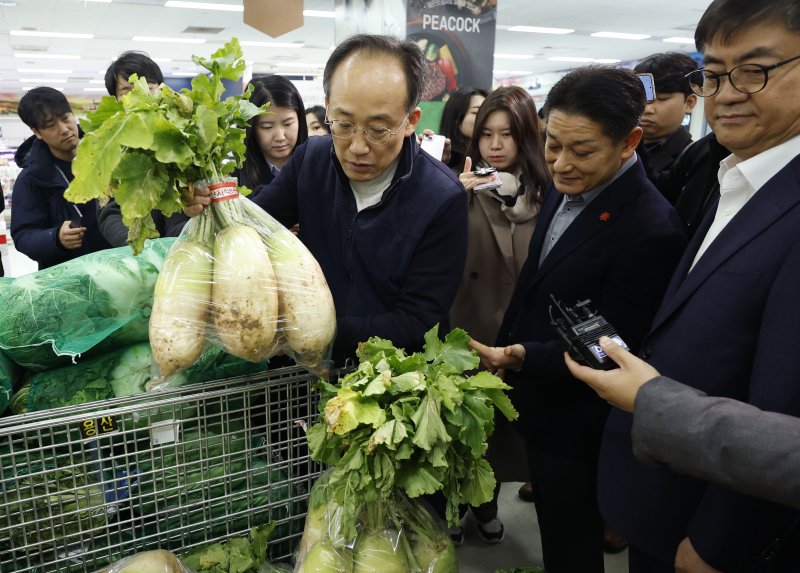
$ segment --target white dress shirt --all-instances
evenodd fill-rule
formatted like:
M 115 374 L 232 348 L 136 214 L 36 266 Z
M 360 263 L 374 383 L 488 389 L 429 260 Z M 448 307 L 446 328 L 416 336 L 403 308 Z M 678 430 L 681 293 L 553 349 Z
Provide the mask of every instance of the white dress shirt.
M 725 227 L 754 195 L 760 189 L 795 157 L 800 149 L 800 134 L 783 143 L 767 150 L 749 159 L 743 161 L 731 154 L 721 162 L 718 177 L 720 185 L 720 199 L 713 222 L 705 236 L 692 264 L 692 269 Z

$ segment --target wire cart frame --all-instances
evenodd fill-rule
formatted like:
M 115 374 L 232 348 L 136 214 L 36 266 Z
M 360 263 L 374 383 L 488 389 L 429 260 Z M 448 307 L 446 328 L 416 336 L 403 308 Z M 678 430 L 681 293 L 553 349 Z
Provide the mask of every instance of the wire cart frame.
M 304 429 L 316 420 L 318 395 L 313 390 L 317 377 L 301 367 L 289 367 L 257 375 L 192 385 L 143 395 L 0 418 L 0 572 L 41 573 L 59 571 L 91 573 L 120 558 L 146 549 L 163 548 L 178 553 L 204 544 L 246 534 L 252 527 L 270 522 L 278 524 L 270 539 L 270 560 L 288 561 L 303 531 L 308 495 L 321 468 L 309 455 Z

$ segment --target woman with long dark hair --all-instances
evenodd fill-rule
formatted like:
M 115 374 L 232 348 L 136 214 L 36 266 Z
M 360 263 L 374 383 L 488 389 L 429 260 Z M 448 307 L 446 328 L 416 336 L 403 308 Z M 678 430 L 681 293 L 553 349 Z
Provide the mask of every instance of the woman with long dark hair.
M 262 185 L 269 183 L 289 159 L 296 146 L 305 142 L 308 137 L 305 109 L 302 98 L 294 85 L 283 76 L 273 75 L 253 79 L 250 83 L 254 88 L 250 101 L 259 107 L 266 103 L 270 104 L 266 112 L 253 118 L 247 131 L 245 161 L 241 169 L 235 174 L 239 179 L 239 184 L 246 186 L 253 190 Z
M 457 173 L 461 174 L 473 131 L 473 127 L 478 110 L 487 95 L 486 90 L 464 86 L 462 86 L 451 92 L 443 110 L 440 122 L 439 133 L 450 139 L 451 143 L 450 157 L 445 163 Z
M 544 142 L 538 126 L 536 106 L 530 95 L 519 86 L 497 88 L 486 97 L 477 114 L 464 170 L 460 177 L 469 195 L 469 226 L 467 260 L 459 289 L 450 314 L 451 326 L 464 328 L 475 340 L 495 340 L 528 251 L 543 193 L 550 181 L 544 157 Z M 528 481 L 527 464 L 519 462 L 527 457 L 524 443 L 503 416 L 496 416 L 495 431 L 490 439 L 487 457 L 496 473 L 497 487 L 493 500 L 473 510 L 480 536 L 486 543 L 499 543 L 504 535 L 503 525 L 498 516 L 497 498 L 501 481 Z M 474 166 L 495 168 L 503 185 L 495 189 L 475 190 L 476 185 L 487 182 L 488 177 L 479 177 L 470 169 Z

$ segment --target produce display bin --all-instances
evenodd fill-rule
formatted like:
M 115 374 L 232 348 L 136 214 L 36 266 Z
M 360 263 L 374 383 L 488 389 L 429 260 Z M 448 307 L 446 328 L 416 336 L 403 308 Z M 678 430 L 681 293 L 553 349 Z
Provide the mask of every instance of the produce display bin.
M 247 532 L 252 527 L 269 522 L 278 524 L 271 537 L 270 557 L 274 562 L 289 559 L 302 533 L 309 491 L 321 468 L 309 457 L 304 428 L 317 418 L 317 398 L 313 388 L 317 377 L 302 368 L 290 367 L 252 376 L 196 384 L 132 397 L 0 418 L 0 572 L 93 572 L 122 557 L 147 549 L 162 548 L 178 552 Z

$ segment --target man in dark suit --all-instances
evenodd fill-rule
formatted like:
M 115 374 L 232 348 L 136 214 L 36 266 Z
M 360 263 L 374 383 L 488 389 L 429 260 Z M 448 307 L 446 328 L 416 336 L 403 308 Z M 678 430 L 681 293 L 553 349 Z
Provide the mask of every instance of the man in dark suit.
M 569 306 L 587 298 L 617 329 L 629 346 L 638 348 L 686 242 L 676 213 L 648 180 L 634 150 L 643 136 L 638 123 L 646 102 L 642 84 L 632 71 L 621 68 L 589 67 L 570 72 L 551 89 L 547 102 L 546 158 L 553 181 L 544 199 L 525 263 L 494 347 L 472 342 L 488 370 L 504 370 L 506 379 L 514 388 L 512 398 L 521 415 L 520 430 L 526 439 L 546 570 L 551 573 L 603 572 L 603 525 L 596 501 L 596 467 L 601 435 L 609 407 L 588 388 L 570 375 L 562 359 L 562 349 L 550 324 L 551 293 Z
M 713 0 L 701 19 L 694 38 L 704 56 L 705 67 L 689 78 L 704 101 L 706 114 L 719 142 L 731 151 L 719 169 L 720 194 L 712 203 L 679 264 L 651 328 L 642 345 L 641 356 L 662 373 L 709 395 L 736 399 L 768 411 L 800 416 L 800 356 L 795 343 L 800 316 L 800 103 L 800 4 L 795 0 Z M 800 543 L 796 538 L 800 525 L 795 511 L 661 469 L 648 468 L 634 459 L 630 439 L 631 415 L 614 410 L 606 426 L 599 469 L 599 497 L 602 513 L 611 527 L 630 541 L 630 571 L 744 572 L 762 571 L 768 561 L 772 571 L 800 571 Z

